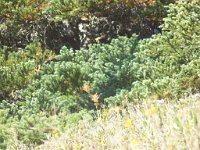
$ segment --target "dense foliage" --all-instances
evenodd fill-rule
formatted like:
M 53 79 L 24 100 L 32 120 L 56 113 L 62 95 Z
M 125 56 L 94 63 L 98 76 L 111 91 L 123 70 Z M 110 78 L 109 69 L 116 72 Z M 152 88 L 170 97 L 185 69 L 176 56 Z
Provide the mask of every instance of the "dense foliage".
M 69 48 L 79 49 L 82 47 L 88 47 L 89 44 L 94 43 L 109 43 L 112 38 L 116 38 L 120 35 L 126 35 L 130 38 L 133 33 L 139 34 L 139 37 L 147 37 L 151 35 L 155 32 L 159 32 L 158 25 L 162 23 L 162 18 L 167 15 L 164 6 L 175 1 L 173 0 L 169 0 L 164 2 L 160 1 L 151 1 L 153 0 L 146 1 L 142 0 L 134 1 L 111 1 L 99 0 L 85 1 L 85 2 L 78 0 L 73 1 L 69 0 L 61 1 L 63 0 L 36 0 L 32 1 L 28 0 L 19 0 L 15 1 L 7 0 L 0 0 L 0 46 L 2 58 L 2 66 L 4 66 L 4 60 L 13 57 L 7 55 L 20 55 L 28 45 L 32 45 L 32 51 L 33 49 L 37 51 L 39 43 L 39 55 L 43 55 L 48 61 L 54 57 L 47 57 L 44 51 L 48 49 L 54 53 L 59 54 L 62 46 L 66 46 Z M 9 89 L 3 86 L 1 88 L 0 95 L 1 99 L 9 99 L 9 96 L 18 89 L 24 88 L 22 85 L 32 82 L 32 78 L 20 79 L 16 79 L 18 83 L 14 83 L 11 87 L 9 82 L 12 82 L 12 77 L 6 77 L 6 78 L 3 84 L 7 84 Z M 26 71 L 21 71 L 25 75 L 16 75 L 16 78 L 26 76 Z M 15 61 L 13 64 L 21 63 L 21 60 Z M 30 58 L 30 60 L 33 65 L 33 59 L 35 58 Z M 33 53 L 26 49 L 26 53 Z M 38 64 L 33 68 L 37 70 Z M 9 70 L 6 76 L 10 76 Z M 19 80 L 23 80 L 19 86 Z M 26 59 L 22 58 L 27 63 L 28 63 Z M 30 71 L 29 74 L 33 75 Z M 1 76 L 4 76 L 3 72 Z
M 1 82 L 0 91 L 0 100 L 14 98 L 14 94 L 16 90 L 22 89 L 26 87 L 29 83 L 31 83 L 40 70 L 40 67 L 46 60 L 54 58 L 55 56 L 51 51 L 47 50 L 43 50 L 40 43 L 32 43 L 28 45 L 27 45 L 25 49 L 20 49 L 19 51 L 15 52 L 11 52 L 7 51 L 9 47 L 5 47 L 1 49 L 0 50 L 0 66 L 1 64 L 0 71 L 0 78 Z
M 19 144 L 34 145 L 42 144 L 43 140 L 47 139 L 64 130 L 69 126 L 75 126 L 78 121 L 84 117 L 91 118 L 91 115 L 97 113 L 95 110 L 106 108 L 114 104 L 126 106 L 126 101 L 142 102 L 143 99 L 159 99 L 176 100 L 189 94 L 199 92 L 200 88 L 200 8 L 198 0 L 181 0 L 174 4 L 168 5 L 168 13 L 167 17 L 163 19 L 164 23 L 159 28 L 163 31 L 149 38 L 141 39 L 141 34 L 137 35 L 136 34 L 128 35 L 124 30 L 122 33 L 129 36 L 121 36 L 106 44 L 102 44 L 100 39 L 93 38 L 97 40 L 98 44 L 89 45 L 79 50 L 81 44 L 75 49 L 67 47 L 71 39 L 80 41 L 80 35 L 88 37 L 85 33 L 77 32 L 73 32 L 81 26 L 79 21 L 82 19 L 88 22 L 91 26 L 88 30 L 98 27 L 98 24 L 102 25 L 101 19 L 105 18 L 107 23 L 112 22 L 115 15 L 123 17 L 123 13 L 116 11 L 123 8 L 125 15 L 131 10 L 136 10 L 127 18 L 135 20 L 134 23 L 142 25 L 145 31 L 145 35 L 150 36 L 147 32 L 148 28 L 145 24 L 145 20 L 160 20 L 165 14 L 151 18 L 156 8 L 160 12 L 165 13 L 165 9 L 161 9 L 166 4 L 161 1 L 147 1 L 146 5 L 143 0 L 134 2 L 130 1 L 95 1 L 85 2 L 83 6 L 79 1 L 64 1 L 56 0 L 31 2 L 33 1 L 0 1 L 2 9 L 1 15 L 0 34 L 1 45 L 0 50 L 0 117 L 0 148 L 6 148 L 9 144 L 14 143 L 13 148 L 17 148 Z M 115 28 L 112 30 L 105 30 L 111 33 L 115 33 Z M 129 29 L 125 25 L 123 29 Z M 143 30 L 138 29 L 138 33 Z M 57 52 L 57 56 L 52 50 Z M 34 9 L 37 5 L 38 10 Z M 97 31 L 99 36 L 101 32 Z M 70 25 L 74 26 L 73 30 Z M 55 38 L 51 39 L 54 34 Z M 152 14 L 148 11 L 152 10 Z M 118 32 L 116 36 L 121 34 Z
M 60 135 L 53 138 L 51 140 L 45 141 L 45 143 L 37 147 L 38 150 L 47 150 L 52 148 L 56 150 L 65 149 L 69 150 L 72 149 L 89 149 L 94 146 L 96 150 L 107 149 L 111 149 L 115 150 L 124 149 L 136 150 L 147 149 L 199 149 L 199 140 L 197 140 L 200 135 L 199 130 L 200 125 L 199 121 L 200 117 L 200 94 L 197 94 L 181 100 L 181 102 L 173 103 L 169 103 L 162 100 L 150 100 L 146 101 L 141 104 L 137 105 L 130 103 L 126 103 L 127 107 L 126 108 L 118 107 L 113 107 L 109 109 L 106 109 L 97 115 L 97 120 L 93 121 L 89 119 L 85 119 L 81 120 L 79 125 L 75 127 L 70 128 Z
M 200 35 L 200 5 L 195 5 L 195 1 L 191 2 L 185 1 L 181 1 L 177 6 L 169 5 L 169 12 L 168 17 L 164 19 L 164 23 L 161 27 L 163 32 L 161 34 L 155 35 L 151 38 L 140 41 L 136 55 L 135 53 L 136 58 L 134 62 L 138 64 L 140 68 L 138 74 L 143 80 L 135 83 L 131 93 L 138 93 L 138 96 L 144 94 L 145 95 L 154 94 L 161 98 L 166 97 L 172 98 L 176 98 L 183 93 L 194 93 L 199 91 L 200 80 L 199 76 L 200 68 L 200 41 L 199 43 Z M 138 88 L 140 89 L 138 92 Z
M 94 0 L 87 1 L 77 0 L 34 0 L 19 0 L 15 1 L 9 0 L 0 0 L 0 10 L 1 8 L 0 17 L 0 47 L 5 46 L 9 47 L 9 51 L 15 51 L 19 48 L 25 48 L 27 44 L 36 41 L 41 42 L 43 47 L 51 50 L 57 53 L 59 53 L 60 48 L 65 45 L 77 49 L 81 47 L 85 47 L 92 43 L 99 42 L 110 42 L 112 38 L 116 37 L 119 35 L 126 35 L 131 36 L 131 34 L 136 33 L 143 37 L 147 37 L 153 34 L 155 29 L 160 25 L 164 16 L 166 16 L 166 9 L 163 7 L 175 0 L 167 0 L 166 2 L 162 2 L 149 0 L 145 2 L 144 0 L 130 1 L 116 1 Z
M 59 113 L 61 108 L 66 111 L 68 110 L 73 112 L 78 111 L 83 108 L 89 108 L 91 107 L 87 104 L 92 102 L 90 102 L 90 96 L 96 93 L 100 96 L 100 101 L 102 102 L 104 98 L 115 95 L 118 90 L 123 89 L 128 89 L 131 84 L 135 79 L 134 75 L 134 71 L 131 67 L 129 62 L 134 58 L 132 54 L 137 44 L 137 38 L 138 37 L 134 36 L 129 39 L 125 37 L 113 40 L 110 45 L 91 45 L 88 50 L 82 49 L 74 54 L 73 50 L 70 50 L 65 47 L 64 46 L 61 50 L 60 60 L 57 62 L 52 62 L 43 66 L 41 70 L 39 79 L 34 81 L 29 87 L 22 91 L 22 96 L 27 102 L 28 111 L 39 111 L 41 110 L 50 112 L 53 105 L 56 109 Z M 83 91 L 82 88 L 84 84 L 89 86 L 91 88 L 89 93 Z

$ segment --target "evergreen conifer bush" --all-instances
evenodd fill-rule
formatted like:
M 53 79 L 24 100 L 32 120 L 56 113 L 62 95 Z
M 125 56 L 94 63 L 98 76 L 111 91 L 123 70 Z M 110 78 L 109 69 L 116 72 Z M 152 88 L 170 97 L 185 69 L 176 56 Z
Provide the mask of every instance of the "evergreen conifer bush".
M 133 88 L 132 93 L 139 93 L 143 94 L 141 89 L 146 89 L 146 93 L 156 95 L 161 98 L 176 98 L 180 96 L 184 93 L 194 93 L 199 91 L 200 85 L 200 80 L 199 76 L 200 70 L 200 29 L 200 6 L 198 5 L 198 1 L 193 0 L 191 1 L 180 1 L 176 4 L 169 5 L 168 16 L 164 19 L 164 23 L 161 27 L 163 32 L 161 34 L 155 35 L 151 38 L 140 41 L 137 48 L 138 52 L 134 54 L 136 58 L 134 60 L 139 66 L 139 72 L 137 72 L 143 81 L 135 82 Z
M 162 25 L 163 33 L 155 35 L 148 39 L 143 40 L 138 43 L 137 36 L 134 35 L 129 39 L 125 37 L 121 37 L 112 41 L 111 44 L 98 44 L 92 45 L 87 49 L 83 49 L 75 52 L 64 47 L 61 50 L 60 61 L 44 65 L 39 78 L 32 83 L 29 87 L 22 92 L 22 96 L 26 101 L 26 107 L 29 107 L 28 111 L 44 111 L 51 112 L 51 107 L 54 106 L 60 111 L 62 107 L 67 111 L 72 112 L 81 110 L 83 108 L 92 108 L 91 95 L 96 93 L 98 96 L 98 102 L 102 103 L 105 101 L 109 103 L 117 102 L 118 98 L 114 96 L 121 92 L 123 98 L 125 93 L 126 96 L 138 99 L 152 96 L 158 98 L 168 98 L 172 99 L 180 97 L 183 93 L 198 92 L 199 88 L 199 60 L 200 56 L 199 47 L 199 7 L 195 1 L 190 2 L 180 1 L 176 4 L 170 5 L 168 17 L 164 19 L 165 23 Z M 91 88 L 89 93 L 83 91 L 82 86 L 87 83 Z M 30 107 L 34 104 L 35 107 Z
M 99 97 L 99 102 L 102 103 L 104 98 L 115 95 L 119 91 L 122 89 L 130 89 L 130 86 L 133 81 L 136 80 L 134 76 L 134 70 L 132 70 L 130 62 L 133 58 L 133 53 L 138 41 L 136 35 L 133 35 L 130 39 L 126 37 L 121 37 L 112 41 L 111 44 L 99 45 L 101 44 L 92 45 L 87 49 L 82 49 L 76 52 L 65 47 L 61 48 L 61 54 L 58 62 L 52 62 L 48 64 L 43 65 L 42 69 L 38 78 L 26 89 L 21 92 L 21 95 L 26 101 L 25 105 L 23 106 L 25 111 L 36 112 L 43 111 L 47 111 L 50 115 L 52 107 L 55 107 L 58 114 L 62 110 L 66 112 L 77 112 L 84 108 L 93 108 L 94 106 L 91 100 L 91 95 L 96 93 Z M 83 91 L 82 86 L 87 83 L 91 89 L 89 93 Z
M 0 49 L 0 101 L 0 148 L 4 149 L 11 143 L 16 143 L 16 147 L 22 143 L 29 145 L 33 145 L 42 144 L 44 140 L 56 135 L 63 131 L 66 127 L 76 125 L 78 121 L 86 115 L 91 120 L 92 109 L 100 109 L 108 104 L 121 104 L 126 108 L 128 100 L 132 101 L 137 100 L 142 103 L 141 99 L 146 98 L 150 101 L 153 99 L 165 98 L 169 100 L 175 99 L 182 97 L 186 94 L 199 92 L 200 88 L 200 6 L 197 0 L 181 0 L 174 4 L 169 5 L 168 12 L 168 16 L 164 19 L 164 23 L 161 27 L 162 33 L 154 35 L 150 38 L 139 41 L 139 37 L 134 34 L 130 38 L 126 37 L 121 37 L 112 40 L 111 44 L 98 44 L 90 45 L 87 49 L 83 48 L 78 51 L 68 48 L 64 46 L 57 57 L 48 50 L 44 49 L 40 43 L 35 42 L 28 45 L 22 49 L 12 49 L 12 47 L 3 45 Z M 146 112 L 155 113 L 160 111 L 159 107 Z M 132 123 L 129 119 L 125 125 L 128 129 Z M 75 14 L 85 9 L 79 8 L 74 13 Z M 74 6 L 69 5 L 73 12 Z M 6 34 L 7 28 L 2 32 Z M 5 12 L 4 16 L 10 14 Z M 14 3 L 7 3 L 9 6 Z
M 21 116 L 20 120 L 17 115 L 10 117 L 9 113 L 9 109 L 4 109 L 3 111 L 1 108 L 0 113 L 1 118 L 0 121 L 0 149 L 20 149 L 19 146 L 22 145 L 30 147 L 34 147 L 37 145 L 43 144 L 44 140 L 47 140 L 51 138 L 59 135 L 65 130 L 68 128 L 72 128 L 78 124 L 79 120 L 81 120 L 84 118 L 88 120 L 92 119 L 91 113 L 85 110 L 81 110 L 79 113 L 75 113 L 66 115 L 66 113 L 63 113 L 58 116 L 58 115 L 47 116 L 46 113 L 42 112 L 33 114 L 24 114 L 19 116 Z
M 0 100 L 5 100 L 10 97 L 10 100 L 16 96 L 14 92 L 21 89 L 26 88 L 27 85 L 32 82 L 32 81 L 37 75 L 40 70 L 40 67 L 45 61 L 54 57 L 54 54 L 48 50 L 45 50 L 42 48 L 40 43 L 32 43 L 28 45 L 27 45 L 25 49 L 20 49 L 19 51 L 15 52 L 10 51 L 10 52 L 7 51 L 7 47 L 0 49 L 0 76 L 1 84 L 0 89 L 1 93 L 0 96 Z

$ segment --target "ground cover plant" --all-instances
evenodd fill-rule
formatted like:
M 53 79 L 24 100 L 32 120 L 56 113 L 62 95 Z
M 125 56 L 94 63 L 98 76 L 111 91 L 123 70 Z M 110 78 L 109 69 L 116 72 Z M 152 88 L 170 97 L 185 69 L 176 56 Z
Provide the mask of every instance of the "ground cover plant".
M 132 93 L 131 91 L 130 94 L 132 96 L 139 96 L 145 97 L 151 95 L 162 98 L 162 97 L 175 98 L 179 95 L 186 93 L 194 93 L 199 91 L 199 70 L 200 66 L 199 60 L 200 56 L 199 47 L 199 41 L 200 29 L 199 22 L 200 24 L 199 15 L 199 5 L 194 5 L 195 2 L 181 1 L 176 5 L 169 5 L 169 11 L 168 17 L 164 19 L 164 23 L 165 24 L 161 25 L 162 30 L 162 34 L 153 35 L 152 38 L 146 39 L 139 42 L 133 63 L 139 67 L 135 73 L 139 80 L 133 83 Z
M 149 38 L 141 39 L 140 35 L 132 34 L 132 36 L 121 36 L 106 44 L 99 43 L 90 45 L 79 50 L 63 46 L 56 54 L 37 37 L 33 40 L 28 39 L 21 48 L 10 43 L 13 43 L 9 39 L 1 42 L 2 46 L 0 49 L 0 82 L 0 117 L 0 148 L 3 149 L 9 148 L 16 149 L 20 147 L 47 148 L 51 145 L 47 140 L 51 142 L 51 138 L 55 137 L 59 139 L 55 143 L 59 150 L 59 143 L 65 141 L 69 142 L 62 145 L 66 150 L 66 144 L 70 144 L 72 149 L 77 149 L 88 148 L 95 145 L 99 148 L 115 149 L 126 148 L 124 149 L 145 148 L 191 148 L 197 147 L 199 140 L 193 141 L 187 138 L 199 128 L 198 119 L 198 107 L 199 95 L 194 93 L 199 93 L 200 87 L 200 8 L 198 0 L 179 1 L 169 5 L 167 16 L 163 19 L 164 23 L 160 27 L 162 32 L 156 34 Z M 52 13 L 53 19 L 73 18 L 75 14 L 84 10 L 89 11 L 92 5 L 101 7 L 98 9 L 105 9 L 101 3 L 102 1 L 97 2 L 88 7 L 73 9 L 80 3 L 71 3 L 74 5 L 69 5 L 71 11 L 63 12 L 52 12 L 48 4 L 43 5 L 41 12 Z M 7 36 L 7 19 L 1 26 L 1 37 Z M 21 3 L 6 3 L 2 1 L 7 6 L 12 7 L 14 6 L 21 11 Z M 85 135 L 96 137 L 96 141 L 92 143 L 89 140 L 85 143 L 80 140 L 88 139 Z M 153 7 L 157 4 L 162 4 L 158 1 L 148 1 L 149 6 Z M 173 142 L 169 131 L 175 134 L 178 140 Z M 180 111 L 186 113 L 185 117 L 173 115 Z M 121 2 L 117 1 L 112 5 L 116 6 L 121 5 Z M 102 140 L 111 132 L 110 136 L 106 141 Z M 113 124 L 119 124 L 119 129 L 114 128 Z M 127 7 L 131 7 L 131 1 L 127 1 Z M 2 11 L 3 15 L 7 16 L 10 13 Z M 64 5 L 62 11 L 66 10 L 68 5 Z M 41 18 L 39 11 L 35 18 Z M 176 143 L 181 143 L 181 147 L 176 147 Z M 111 8 L 105 8 L 108 12 L 113 8 L 109 5 Z M 76 135 L 80 135 L 81 139 L 77 139 Z M 128 147 L 123 147 L 126 143 L 128 141 Z M 193 138 L 199 137 L 197 133 Z M 26 8 L 28 3 L 23 3 Z M 154 130 L 159 126 L 159 131 Z M 113 145 L 110 144 L 112 139 L 117 141 L 112 141 Z M 62 6 L 58 2 L 58 8 Z M 22 19 L 21 13 L 18 17 Z M 194 97 L 186 98 L 190 95 Z M 136 130 L 141 128 L 141 132 Z M 9 42 L 7 46 L 5 41 Z M 142 6 L 145 4 L 141 1 Z M 151 122 L 152 118 L 155 122 Z M 181 98 L 185 99 L 183 102 Z
M 53 139 L 49 141 L 45 141 L 43 145 L 37 147 L 36 150 L 61 149 L 85 149 L 90 150 L 95 149 L 99 150 L 103 149 L 116 150 L 123 149 L 125 150 L 130 149 L 134 149 L 138 150 L 143 149 L 199 149 L 200 137 L 199 131 L 200 125 L 199 121 L 200 113 L 200 103 L 200 95 L 196 94 L 186 98 L 182 99 L 175 103 L 170 103 L 164 100 L 152 100 L 150 99 L 138 105 L 134 105 L 131 103 L 126 102 L 126 108 L 121 107 L 113 107 L 109 109 L 102 110 L 101 112 L 97 113 L 97 117 L 96 121 L 91 120 L 87 119 L 80 121 L 78 126 L 74 128 L 67 129 L 65 133 L 57 134 Z

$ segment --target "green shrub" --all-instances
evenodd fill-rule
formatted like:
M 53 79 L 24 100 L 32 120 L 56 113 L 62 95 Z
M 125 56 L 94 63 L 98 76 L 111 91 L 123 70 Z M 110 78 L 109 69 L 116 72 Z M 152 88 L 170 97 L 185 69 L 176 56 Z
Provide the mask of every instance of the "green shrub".
M 0 49 L 0 78 L 1 82 L 0 91 L 0 100 L 6 99 L 10 97 L 10 99 L 15 99 L 16 95 L 15 91 L 18 90 L 25 88 L 28 84 L 32 82 L 32 81 L 37 75 L 40 70 L 40 68 L 41 64 L 45 62 L 45 61 L 54 57 L 53 53 L 48 50 L 43 50 L 41 47 L 40 43 L 34 43 L 27 45 L 25 49 L 20 49 L 20 50 L 16 52 L 8 51 L 7 46 L 2 49 Z
M 133 37 L 129 39 L 125 37 L 121 37 L 112 41 L 110 45 L 107 44 L 103 45 L 91 45 L 88 50 L 82 49 L 74 53 L 73 51 L 68 49 L 64 46 L 61 50 L 61 54 L 58 62 L 51 62 L 48 64 L 43 65 L 41 72 L 37 80 L 36 80 L 26 89 L 21 92 L 21 95 L 26 102 L 24 106 L 23 105 L 23 110 L 31 113 L 36 112 L 43 111 L 47 111 L 48 114 L 52 114 L 51 113 L 52 106 L 56 108 L 57 113 L 61 112 L 61 110 L 71 112 L 77 112 L 84 108 L 94 108 L 93 102 L 90 99 L 93 94 L 97 93 L 100 97 L 99 102 L 102 103 L 104 98 L 115 95 L 119 90 L 124 89 L 130 89 L 130 85 L 135 79 L 133 70 L 132 70 L 129 62 L 133 59 L 133 53 L 138 41 L 137 40 L 137 36 L 134 35 Z M 81 87 L 85 84 L 88 84 L 91 89 L 89 93 L 84 92 Z
M 195 1 L 191 2 L 183 2 L 181 1 L 176 4 L 170 5 L 168 17 L 164 19 L 166 21 L 162 26 L 163 30 L 162 34 L 155 35 L 148 39 L 143 40 L 138 43 L 137 37 L 134 35 L 129 39 L 125 37 L 121 37 L 112 41 L 111 44 L 100 45 L 100 44 L 91 45 L 87 50 L 85 49 L 75 52 L 64 47 L 61 50 L 60 61 L 44 65 L 39 79 L 22 92 L 22 95 L 26 101 L 25 107 L 30 108 L 24 110 L 35 111 L 44 111 L 51 112 L 51 107 L 54 106 L 60 111 L 62 107 L 71 112 L 75 112 L 85 108 L 94 108 L 93 102 L 91 102 L 92 97 L 95 93 L 100 104 L 105 102 L 110 103 L 120 102 L 119 97 L 124 97 L 125 93 L 127 98 L 132 97 L 139 99 L 148 97 L 167 98 L 171 99 L 178 98 L 184 94 L 198 92 L 199 88 L 199 60 L 200 56 L 199 49 L 199 5 L 196 5 Z M 89 85 L 90 89 L 89 93 L 83 91 L 82 86 L 86 84 Z M 115 97 L 117 93 L 119 96 Z
M 64 113 L 57 115 L 53 115 L 49 117 L 43 112 L 32 114 L 23 114 L 19 120 L 15 114 L 15 117 L 10 117 L 9 114 L 9 110 L 4 108 L 4 110 L 0 108 L 0 117 L 1 115 L 0 122 L 0 148 L 3 149 L 18 149 L 20 145 L 27 145 L 25 146 L 33 147 L 37 145 L 43 144 L 44 140 L 47 140 L 51 138 L 59 135 L 65 130 L 70 127 L 71 128 L 72 128 L 77 125 L 80 120 L 84 119 L 91 120 L 92 116 L 91 117 L 92 112 L 89 112 L 85 110 L 81 110 L 79 113 L 69 114 Z
M 121 104 L 125 107 L 128 100 L 140 100 L 144 98 L 156 99 L 161 98 L 174 99 L 185 96 L 185 94 L 198 92 L 200 85 L 200 53 L 199 49 L 200 33 L 200 8 L 197 1 L 193 0 L 189 1 L 180 1 L 169 6 L 168 17 L 165 18 L 162 27 L 162 33 L 152 36 L 151 38 L 139 41 L 135 33 L 131 38 L 125 37 L 120 37 L 114 40 L 109 44 L 98 44 L 90 45 L 88 49 L 81 48 L 78 52 L 63 46 L 57 59 L 51 59 L 55 57 L 49 50 L 45 50 L 41 44 L 35 42 L 27 46 L 23 49 L 12 50 L 9 46 L 5 46 L 0 49 L 0 78 L 1 82 L 0 93 L 0 100 L 5 100 L 1 102 L 0 109 L 0 126 L 0 148 L 6 148 L 12 141 L 16 146 L 21 142 L 30 145 L 34 145 L 41 144 L 44 140 L 49 138 L 58 133 L 66 127 L 72 125 L 76 125 L 79 120 L 92 109 L 98 109 L 107 104 Z
M 145 97 L 151 95 L 156 95 L 161 98 L 176 98 L 180 97 L 184 93 L 194 93 L 199 91 L 200 83 L 199 72 L 200 74 L 200 49 L 199 45 L 200 37 L 200 7 L 195 0 L 190 1 L 180 1 L 176 4 L 169 5 L 168 16 L 164 20 L 164 24 L 161 26 L 163 31 L 162 34 L 155 35 L 151 38 L 140 41 L 137 48 L 138 52 L 134 54 L 136 58 L 135 57 L 134 63 L 137 63 L 140 69 L 136 73 L 141 79 L 141 81 L 135 83 L 131 93 L 134 94 L 131 96 L 141 97 L 139 96 Z M 146 93 L 142 92 L 145 91 Z

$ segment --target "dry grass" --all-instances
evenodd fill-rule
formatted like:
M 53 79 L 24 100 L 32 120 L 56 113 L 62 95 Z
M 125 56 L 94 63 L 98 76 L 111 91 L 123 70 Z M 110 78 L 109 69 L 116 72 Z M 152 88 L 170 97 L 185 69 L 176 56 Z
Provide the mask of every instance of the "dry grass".
M 148 100 L 142 104 L 134 105 L 129 103 L 126 108 L 115 107 L 108 109 L 103 110 L 101 114 L 100 112 L 96 121 L 93 121 L 85 119 L 80 122 L 78 128 L 68 129 L 65 133 L 59 134 L 55 134 L 55 138 L 49 141 L 47 141 L 42 145 L 35 149 L 48 150 L 72 149 L 75 150 L 102 150 L 106 149 L 111 150 L 128 150 L 157 149 L 169 150 L 184 149 L 191 149 L 193 150 L 200 149 L 200 94 L 196 94 L 188 98 L 186 98 L 175 103 L 169 103 L 162 100 Z

